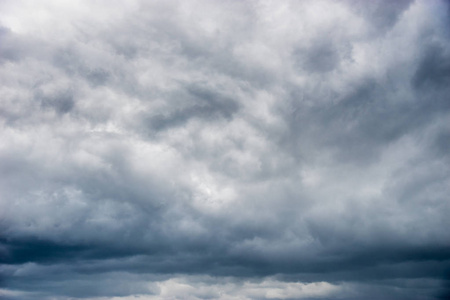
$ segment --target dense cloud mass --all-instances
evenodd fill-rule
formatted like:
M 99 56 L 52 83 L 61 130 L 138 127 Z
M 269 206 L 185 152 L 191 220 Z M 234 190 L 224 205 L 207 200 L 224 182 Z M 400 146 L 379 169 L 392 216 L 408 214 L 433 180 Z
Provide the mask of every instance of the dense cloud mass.
M 450 7 L 447 1 L 432 0 L 264 1 L 106 1 L 51 1 L 1 0 L 0 11 L 0 297 L 5 300 L 138 299 L 450 299 Z

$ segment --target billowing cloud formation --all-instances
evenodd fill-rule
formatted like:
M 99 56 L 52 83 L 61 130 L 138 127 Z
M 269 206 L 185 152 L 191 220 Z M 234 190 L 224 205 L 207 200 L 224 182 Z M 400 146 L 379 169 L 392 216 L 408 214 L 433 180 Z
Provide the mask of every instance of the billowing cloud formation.
M 0 2 L 0 258 L 0 295 L 5 299 L 302 299 L 447 299 L 450 295 L 450 168 L 450 56 L 449 5 L 443 1 L 188 1 L 5 1 Z

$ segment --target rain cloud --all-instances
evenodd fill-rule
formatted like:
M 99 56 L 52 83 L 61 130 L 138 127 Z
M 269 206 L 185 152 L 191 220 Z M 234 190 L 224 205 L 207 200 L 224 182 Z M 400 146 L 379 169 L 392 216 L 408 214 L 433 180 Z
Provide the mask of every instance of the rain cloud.
M 365 1 L 359 0 L 321 1 L 50 1 L 2 0 L 0 6 L 0 297 L 5 300 L 138 299 L 446 299 L 450 297 L 450 29 L 450 7 L 447 1 Z

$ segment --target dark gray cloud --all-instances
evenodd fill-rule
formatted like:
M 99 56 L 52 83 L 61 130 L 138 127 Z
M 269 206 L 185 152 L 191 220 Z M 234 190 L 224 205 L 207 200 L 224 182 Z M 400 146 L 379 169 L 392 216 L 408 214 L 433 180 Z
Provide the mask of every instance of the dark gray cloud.
M 443 1 L 346 1 L 227 2 L 193 1 L 107 3 L 103 1 L 78 3 L 6 1 L 0 3 L 0 231 L 0 297 L 7 299 L 257 299 L 446 299 L 449 295 L 450 250 L 449 221 L 450 70 L 449 5 Z
M 423 56 L 420 60 L 418 67 L 413 77 L 412 84 L 417 88 L 431 88 L 448 87 L 450 78 L 450 72 L 449 57 L 450 53 L 445 53 L 446 49 L 439 45 L 434 45 L 430 43 L 422 55 Z
M 376 32 L 382 34 L 391 29 L 397 23 L 399 19 L 402 15 L 411 5 L 415 1 L 411 0 L 402 0 L 398 1 L 388 2 L 381 0 L 376 0 L 369 3 L 359 0 L 350 1 L 351 7 L 363 16 L 372 23 Z

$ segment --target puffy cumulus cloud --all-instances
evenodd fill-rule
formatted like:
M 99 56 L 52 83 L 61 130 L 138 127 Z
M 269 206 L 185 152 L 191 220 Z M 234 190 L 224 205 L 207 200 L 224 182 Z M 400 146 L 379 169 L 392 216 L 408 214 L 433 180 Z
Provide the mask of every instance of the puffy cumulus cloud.
M 445 299 L 449 296 L 450 248 L 450 201 L 450 151 L 450 58 L 449 5 L 444 1 L 158 1 L 5 1 L 0 2 L 0 258 L 0 295 L 6 299 L 340 299 Z
M 222 279 L 218 282 L 209 278 L 184 277 L 186 278 L 174 278 L 157 283 L 158 289 L 157 295 L 139 295 L 138 298 L 147 299 L 239 299 L 303 299 L 311 297 L 317 297 L 321 298 L 333 294 L 337 294 L 341 288 L 325 282 L 310 283 L 308 284 L 282 282 L 272 279 L 256 282 L 235 282 L 228 279 Z M 129 297 L 124 297 L 121 299 L 126 299 Z

